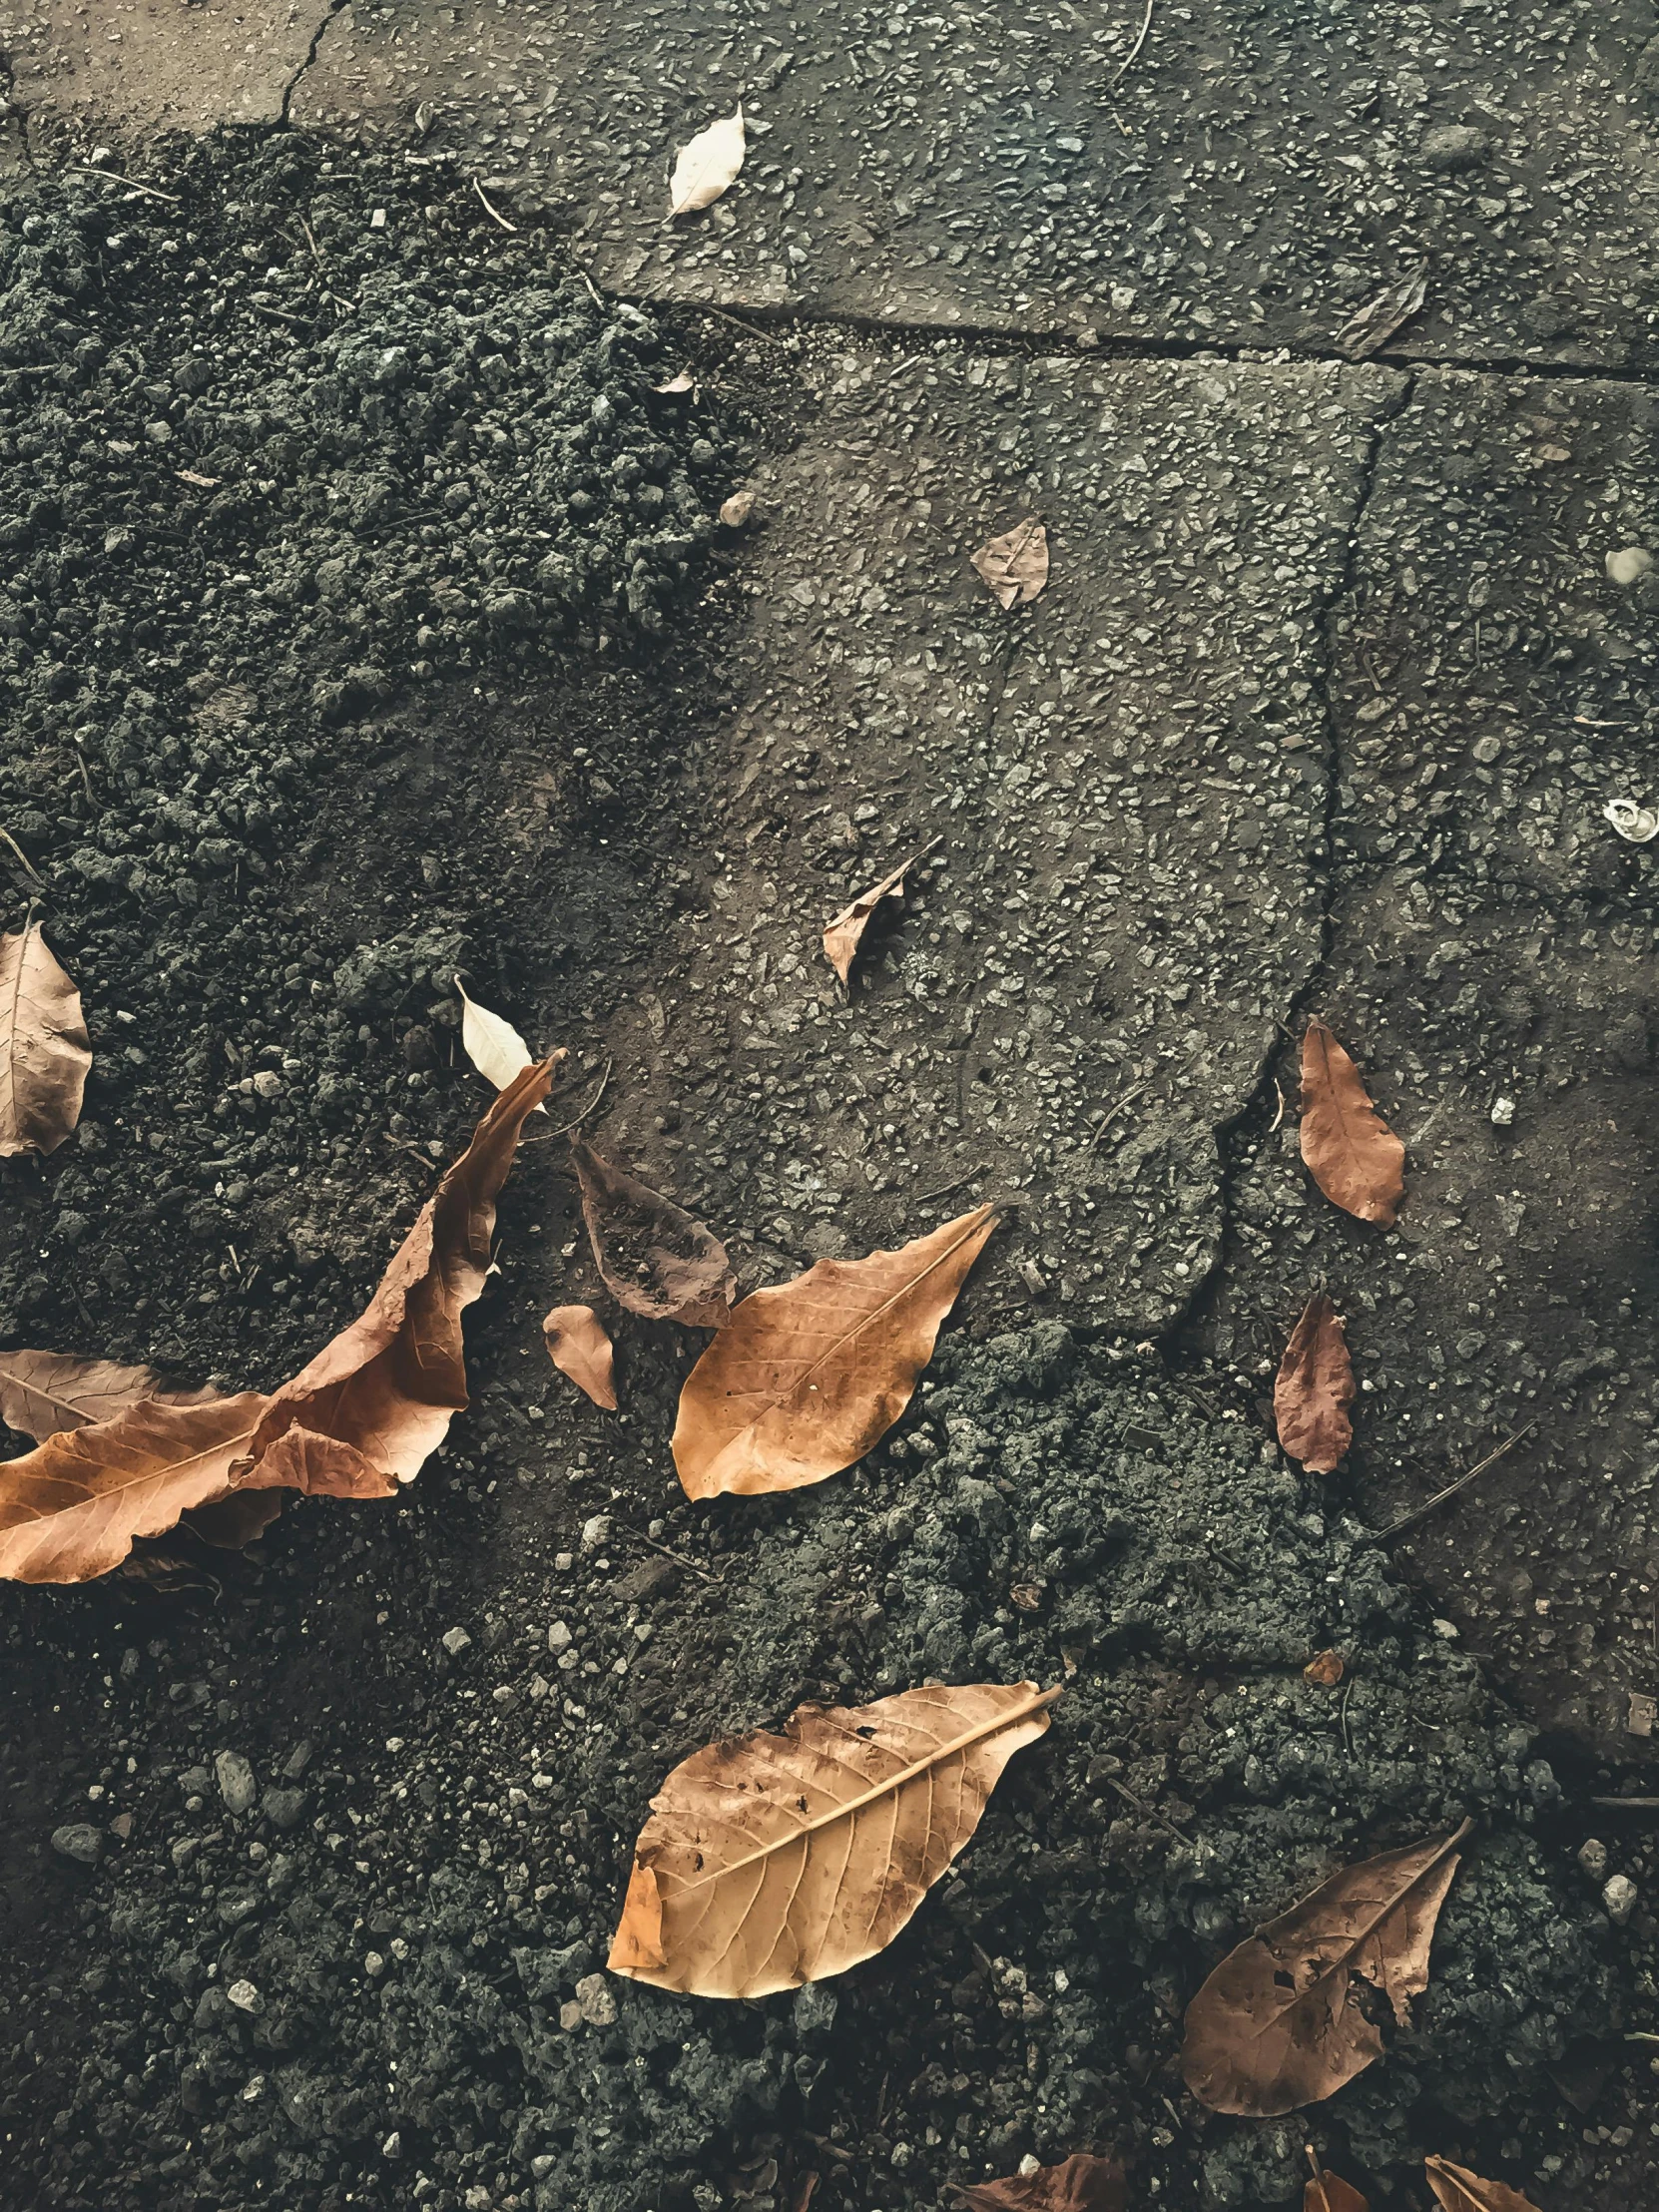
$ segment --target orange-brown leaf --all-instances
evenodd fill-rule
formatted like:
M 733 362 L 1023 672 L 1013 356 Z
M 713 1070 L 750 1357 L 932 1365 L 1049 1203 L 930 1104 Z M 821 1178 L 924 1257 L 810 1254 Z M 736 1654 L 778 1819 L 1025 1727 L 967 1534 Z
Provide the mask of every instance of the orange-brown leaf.
M 1519 2192 L 1502 2183 L 1481 2178 L 1465 2168 L 1433 2155 L 1425 2158 L 1425 2176 L 1443 2212 L 1537 2212 L 1537 2208 Z
M 802 1278 L 744 1299 L 694 1369 L 682 1392 L 672 1447 L 682 1484 L 691 1498 L 787 1490 L 821 1481 L 860 1459 L 901 1414 L 929 1358 L 941 1324 L 997 1221 L 996 1209 L 986 1205 L 893 1252 L 878 1251 L 857 1262 L 820 1261 Z
M 1316 1655 L 1303 1669 L 1304 1678 L 1322 1687 L 1335 1687 L 1344 1679 L 1345 1664 L 1340 1654 L 1333 1650 L 1328 1649 Z
M 1452 1837 L 1381 1856 L 1339 1871 L 1284 1915 L 1260 1929 L 1218 1964 L 1187 2009 L 1182 2064 L 1188 2087 L 1200 2101 L 1219 2111 L 1258 2118 L 1280 2115 L 1333 2094 L 1382 2054 L 1382 2036 L 1359 2001 L 1353 1978 L 1364 1979 L 1387 1996 L 1398 2024 L 1408 2023 L 1408 1999 L 1427 1987 L 1429 1949 L 1436 1919 L 1459 1862 L 1453 1850 L 1471 1824 L 1466 1821 Z
M 1126 2202 L 1124 2169 L 1113 2160 L 1077 2153 L 1056 2165 L 978 2185 L 954 2185 L 955 2193 L 969 2212 L 1123 2212 Z
M 38 924 L 31 920 L 23 931 L 0 938 L 0 1157 L 52 1152 L 68 1138 L 78 1122 L 92 1057 L 78 990 L 47 947 Z
M 1327 1293 L 1319 1292 L 1309 1301 L 1288 1342 L 1275 1383 L 1274 1408 L 1280 1446 L 1310 1471 L 1329 1474 L 1338 1466 L 1354 1438 L 1349 1409 L 1355 1394 L 1353 1371 L 1343 1323 Z
M 1045 525 L 1029 516 L 1008 532 L 990 540 L 971 557 L 971 564 L 1005 611 L 1019 602 L 1031 602 L 1045 588 L 1050 571 Z
M 0 1576 L 30 1582 L 82 1582 L 107 1572 L 127 1558 L 135 1538 L 162 1534 L 177 1524 L 182 1514 L 228 1492 L 231 1467 L 246 1451 L 270 1401 L 257 1392 L 183 1406 L 146 1398 L 113 1418 L 54 1434 L 30 1453 L 0 1464 Z
M 1368 2201 L 1352 2184 L 1321 2167 L 1317 2176 L 1306 2183 L 1303 2212 L 1369 2212 Z
M 158 1387 L 158 1378 L 150 1368 L 29 1349 L 0 1353 L 0 1417 L 9 1426 L 42 1442 L 51 1434 L 110 1419 L 146 1397 L 173 1404 L 202 1403 L 216 1394 L 208 1389 L 168 1390 Z
M 1351 1056 L 1322 1022 L 1311 1018 L 1305 1031 L 1302 1050 L 1302 1116 L 1300 1136 L 1302 1157 L 1323 1193 L 1346 1212 L 1383 1227 L 1392 1226 L 1403 1192 L 1404 1146 L 1377 1112 Z
M 931 844 L 912 854 L 873 886 L 854 898 L 831 919 L 823 932 L 823 942 L 826 955 L 842 983 L 846 984 L 861 941 L 874 912 L 884 898 L 900 894 L 906 874 L 924 854 L 932 849 Z
M 600 1276 L 622 1306 L 651 1320 L 677 1320 L 693 1326 L 720 1327 L 726 1320 L 736 1283 L 725 1246 L 678 1205 L 603 1158 L 575 1134 L 569 1144 L 581 1191 L 584 1219 Z
M 840 1972 L 884 1948 L 974 1833 L 986 1802 L 1012 1753 L 1044 1733 L 1055 1692 L 1027 1683 L 914 1689 L 856 1709 L 801 1706 L 779 1736 L 763 1731 L 707 1746 L 669 1773 L 636 1844 L 631 1879 L 608 1963 L 612 1970 L 673 1990 L 711 1996 L 754 1997 Z
M 273 1397 L 236 1477 L 238 1488 L 291 1487 L 307 1492 L 359 1497 L 388 1496 L 413 1476 L 444 1436 L 453 1413 L 467 1405 L 462 1315 L 481 1293 L 488 1269 L 497 1195 L 510 1170 L 523 1121 L 546 1094 L 560 1055 L 524 1069 L 501 1090 L 479 1122 L 467 1150 L 449 1167 L 387 1269 L 367 1309 Z
M 555 1367 L 577 1384 L 597 1405 L 610 1410 L 618 1409 L 613 1377 L 613 1346 L 592 1308 L 581 1304 L 556 1307 L 544 1318 L 543 1329 L 549 1355 Z

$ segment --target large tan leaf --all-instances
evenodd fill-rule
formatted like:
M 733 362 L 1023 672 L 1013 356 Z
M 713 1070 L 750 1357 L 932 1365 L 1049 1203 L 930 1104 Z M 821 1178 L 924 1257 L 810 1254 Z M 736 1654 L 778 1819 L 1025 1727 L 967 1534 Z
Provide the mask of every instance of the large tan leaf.
M 612 1343 L 591 1307 L 580 1304 L 556 1307 L 544 1318 L 543 1329 L 549 1355 L 555 1367 L 577 1384 L 596 1404 L 607 1410 L 618 1409 L 614 1385 Z
M 979 2185 L 953 2185 L 955 2194 L 969 2212 L 1124 2212 L 1126 2201 L 1124 2169 L 1113 2160 L 1077 2153 L 1058 2164 Z
M 186 1511 L 227 1493 L 232 1465 L 247 1451 L 269 1400 L 258 1392 L 185 1405 L 143 1400 L 110 1419 L 57 1433 L 20 1458 L 0 1463 L 0 1576 L 31 1582 L 82 1582 L 120 1565 L 137 1538 L 171 1530 Z
M 153 1369 L 28 1349 L 0 1353 L 0 1417 L 11 1427 L 40 1441 L 55 1433 L 110 1419 L 146 1397 L 170 1404 L 200 1404 L 216 1394 L 207 1390 L 161 1390 Z
M 708 208 L 728 190 L 743 167 L 746 153 L 746 133 L 741 102 L 733 116 L 714 121 L 680 150 L 671 182 L 671 217 Z
M 361 1497 L 389 1495 L 414 1475 L 445 1434 L 452 1415 L 467 1403 L 461 1315 L 482 1291 L 489 1265 L 497 1195 L 510 1169 L 523 1121 L 548 1090 L 560 1055 L 521 1070 L 490 1104 L 464 1154 L 449 1167 L 389 1266 L 366 1310 L 273 1397 L 236 1475 L 237 1488 L 292 1487 L 306 1492 Z
M 725 1323 L 736 1283 L 725 1247 L 709 1230 L 673 1202 L 599 1155 L 578 1135 L 570 1138 L 571 1154 L 581 1191 L 584 1219 L 600 1276 L 621 1305 L 651 1320 L 677 1320 L 694 1326 L 719 1327 Z
M 1382 2033 L 1362 2007 L 1353 1979 L 1362 1978 L 1386 1995 L 1399 2025 L 1408 2022 L 1408 1999 L 1427 1987 L 1429 1949 L 1436 1918 L 1459 1863 L 1453 1849 L 1472 1825 L 1466 1820 L 1452 1837 L 1381 1856 L 1340 1871 L 1237 1947 L 1214 1970 L 1187 2009 L 1182 2063 L 1187 2085 L 1200 2101 L 1219 2111 L 1253 2117 L 1277 2116 L 1331 2095 L 1382 2054 Z
M 1404 1146 L 1376 1111 L 1350 1055 L 1323 1023 L 1311 1018 L 1304 1034 L 1302 1053 L 1302 1114 L 1300 1137 L 1302 1157 L 1323 1193 L 1350 1214 L 1384 1227 L 1392 1226 L 1403 1192 Z
M 471 998 L 458 974 L 452 979 L 462 1003 L 461 1043 L 475 1069 L 499 1091 L 534 1060 L 521 1034 L 504 1018 Z
M 971 556 L 971 564 L 1004 609 L 1033 600 L 1045 588 L 1049 573 L 1049 558 L 1045 526 L 1034 518 L 1027 518 L 1010 531 L 991 540 Z
M 938 1330 L 998 1218 L 995 1207 L 983 1206 L 892 1252 L 878 1251 L 855 1263 L 823 1260 L 792 1283 L 755 1293 L 741 1302 L 691 1374 L 682 1392 L 672 1447 L 681 1482 L 691 1498 L 785 1490 L 818 1482 L 857 1461 L 901 1414 L 933 1350 Z
M 85 1081 L 93 1061 L 78 991 L 45 944 L 39 926 L 31 919 L 22 932 L 0 937 L 0 1156 L 53 1152 L 72 1133 L 80 1117 Z
M 886 1946 L 973 1834 L 987 1800 L 1012 1753 L 1044 1733 L 1056 1691 L 1026 1683 L 910 1690 L 859 1708 L 800 1707 L 781 1736 L 763 1732 L 706 1746 L 669 1773 L 635 1848 L 633 1871 L 609 1961 L 611 1969 L 665 1988 L 709 1996 L 754 1997 L 843 1971 Z
M 1354 1439 L 1350 1409 L 1355 1393 L 1353 1371 L 1342 1320 L 1327 1293 L 1319 1292 L 1310 1300 L 1291 1335 L 1275 1382 L 1274 1402 L 1277 1436 L 1283 1449 L 1312 1472 L 1329 1473 L 1337 1467 Z
M 1520 2193 L 1504 2184 L 1480 2178 L 1467 2169 L 1433 2155 L 1425 2158 L 1425 2175 L 1438 2202 L 1446 2212 L 1537 2212 L 1537 2208 Z
M 932 843 L 911 855 L 873 886 L 857 896 L 831 918 L 822 934 L 826 954 L 843 985 L 848 982 L 851 967 L 868 924 L 883 898 L 900 894 L 906 872 L 939 841 L 936 837 Z

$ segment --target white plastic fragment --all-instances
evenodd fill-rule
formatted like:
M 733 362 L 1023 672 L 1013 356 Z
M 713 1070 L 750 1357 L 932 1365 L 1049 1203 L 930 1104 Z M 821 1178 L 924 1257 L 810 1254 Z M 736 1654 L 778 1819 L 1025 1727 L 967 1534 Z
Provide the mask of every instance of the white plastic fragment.
M 1628 799 L 1616 799 L 1607 803 L 1602 811 L 1605 819 L 1620 837 L 1633 843 L 1647 843 L 1659 834 L 1659 810 L 1643 807 Z

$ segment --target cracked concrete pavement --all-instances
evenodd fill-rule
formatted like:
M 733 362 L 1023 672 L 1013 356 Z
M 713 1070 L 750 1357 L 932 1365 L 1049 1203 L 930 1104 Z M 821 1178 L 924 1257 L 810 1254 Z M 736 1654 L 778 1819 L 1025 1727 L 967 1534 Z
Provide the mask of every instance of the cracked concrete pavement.
M 1328 1275 L 1348 1305 L 1365 1387 L 1352 1493 L 1376 1520 L 1404 1509 L 1529 1413 L 1539 1428 L 1412 1556 L 1448 1616 L 1551 1719 L 1623 1757 L 1628 1694 L 1659 1689 L 1650 1636 L 1655 1160 L 1644 1111 L 1659 1023 L 1650 849 L 1619 844 L 1600 816 L 1610 797 L 1652 801 L 1654 584 L 1609 580 L 1607 554 L 1659 545 L 1651 448 L 1657 49 L 1647 0 L 1594 7 L 1160 8 L 1132 65 L 1137 8 L 1095 25 L 1061 1 L 1011 27 L 985 8 L 656 9 L 639 25 L 590 6 L 74 6 L 10 0 L 0 20 L 14 111 L 38 163 L 218 125 L 296 126 L 471 170 L 502 210 L 623 293 L 766 316 L 746 355 L 800 402 L 802 432 L 757 463 L 757 522 L 709 604 L 743 627 L 746 679 L 725 726 L 687 766 L 687 909 L 681 939 L 609 1041 L 643 1086 L 611 1126 L 636 1159 L 788 1261 L 905 1235 L 941 1193 L 1019 1192 L 1026 1277 L 1004 1271 L 995 1299 L 1046 1302 L 1222 1362 L 1247 1418 L 1311 1281 Z M 1315 1007 L 1348 1039 L 1409 1147 L 1411 1196 L 1396 1233 L 1379 1238 L 1310 1194 L 1277 1108 L 1295 1080 L 1284 1028 Z M 907 917 L 842 1004 L 813 947 L 830 905 L 939 832 Z M 662 180 L 674 146 L 741 97 L 756 130 L 744 179 L 705 219 L 670 229 Z M 1001 617 L 965 565 L 971 546 L 1026 511 L 1050 527 L 1054 580 L 1035 606 Z M 1332 358 L 1346 316 L 1420 260 L 1429 299 L 1373 365 Z

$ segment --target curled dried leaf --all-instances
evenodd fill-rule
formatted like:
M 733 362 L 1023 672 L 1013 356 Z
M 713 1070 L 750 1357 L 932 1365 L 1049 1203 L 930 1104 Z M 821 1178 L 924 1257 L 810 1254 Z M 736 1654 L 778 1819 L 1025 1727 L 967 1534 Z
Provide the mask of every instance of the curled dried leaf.
M 971 564 L 1004 609 L 1033 600 L 1045 588 L 1049 574 L 1049 558 L 1045 525 L 1029 516 L 1008 532 L 989 541 L 971 556 Z
M 999 1217 L 986 1205 L 893 1252 L 879 1251 L 852 1263 L 822 1259 L 802 1278 L 744 1299 L 698 1363 L 682 1391 L 672 1448 L 683 1486 L 693 1498 L 786 1490 L 820 1481 L 860 1459 L 901 1414 L 932 1352 L 938 1330 Z
M 1309 1301 L 1290 1338 L 1275 1382 L 1274 1404 L 1277 1433 L 1282 1448 L 1310 1471 L 1329 1474 L 1338 1466 L 1354 1439 L 1349 1408 L 1355 1396 L 1354 1376 L 1343 1323 L 1327 1293 L 1319 1292 Z
M 78 990 L 46 945 L 38 924 L 31 919 L 21 932 L 0 937 L 0 1157 L 53 1152 L 70 1136 L 79 1121 L 92 1056 Z
M 1309 1021 L 1302 1045 L 1302 1117 L 1300 1135 L 1302 1156 L 1323 1194 L 1352 1215 L 1384 1227 L 1392 1226 L 1403 1192 L 1404 1146 L 1377 1112 L 1351 1056 L 1321 1021 Z
M 618 1403 L 613 1383 L 613 1346 L 592 1308 L 581 1304 L 555 1307 L 543 1321 L 545 1341 L 553 1365 L 577 1384 L 600 1407 L 615 1411 Z
M 1427 1987 L 1429 1950 L 1436 1919 L 1459 1863 L 1454 1849 L 1472 1824 L 1466 1820 L 1453 1836 L 1343 1868 L 1285 1914 L 1239 1944 L 1213 1971 L 1187 2009 L 1182 2064 L 1188 2087 L 1200 2101 L 1219 2111 L 1257 2118 L 1277 2116 L 1329 2096 L 1373 2062 L 1383 2049 L 1381 2031 L 1364 2009 L 1353 1985 L 1356 1975 L 1387 1996 L 1398 2024 L 1408 2023 L 1408 1999 Z
M 1425 2158 L 1425 2175 L 1436 2199 L 1445 2212 L 1538 2212 L 1530 2200 L 1505 2184 L 1481 2178 L 1467 2169 L 1436 2156 Z
M 1078 2153 L 1053 2166 L 1039 2166 L 1033 2171 L 977 2185 L 954 2185 L 954 2193 L 968 2212 L 1124 2212 L 1126 2201 L 1124 2170 L 1116 2161 Z
M 695 1327 L 722 1327 L 736 1286 L 725 1246 L 682 1208 L 599 1155 L 579 1136 L 571 1135 L 570 1148 L 582 1195 L 583 1214 L 598 1270 L 607 1287 L 624 1307 L 651 1320 L 676 1320 Z
M 724 195 L 742 170 L 746 153 L 746 133 L 741 102 L 732 117 L 717 120 L 696 136 L 679 152 L 671 183 L 671 217 L 705 209 Z
M 822 935 L 825 953 L 842 983 L 847 984 L 852 965 L 869 922 L 883 899 L 900 894 L 907 872 L 941 840 L 934 838 L 867 890 L 855 897 L 829 922 Z
M 1011 1754 L 1044 1733 L 1055 1692 L 1027 1683 L 910 1690 L 855 1709 L 801 1706 L 779 1736 L 764 1731 L 706 1746 L 668 1774 L 635 1847 L 633 1871 L 609 1961 L 610 1969 L 665 1988 L 710 1996 L 755 1997 L 843 1971 L 886 1946 L 970 1838 Z
M 1316 1655 L 1303 1669 L 1305 1679 L 1321 1687 L 1335 1687 L 1343 1680 L 1345 1673 L 1345 1663 L 1340 1654 L 1333 1650 L 1328 1649 Z
M 458 974 L 452 979 L 462 1002 L 461 1043 L 475 1069 L 499 1091 L 532 1063 L 533 1057 L 519 1031 L 503 1017 L 472 999 Z
M 387 1496 L 414 1475 L 445 1434 L 452 1415 L 467 1403 L 461 1315 L 481 1294 L 488 1269 L 497 1195 L 511 1167 L 523 1122 L 548 1089 L 561 1054 L 524 1069 L 500 1092 L 478 1124 L 467 1150 L 449 1167 L 390 1264 L 366 1310 L 273 1397 L 236 1477 L 238 1488 L 293 1487 L 307 1492 L 359 1497 Z

